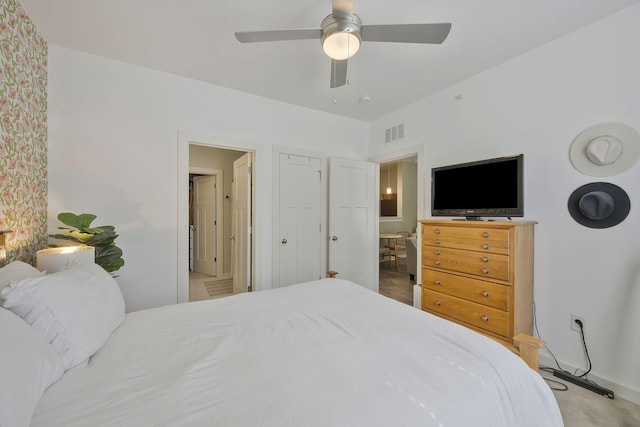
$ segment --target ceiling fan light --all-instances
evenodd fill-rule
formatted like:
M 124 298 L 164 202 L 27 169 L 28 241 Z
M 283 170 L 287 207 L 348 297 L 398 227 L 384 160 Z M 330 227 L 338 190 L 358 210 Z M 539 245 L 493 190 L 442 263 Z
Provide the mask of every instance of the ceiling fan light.
M 350 58 L 359 50 L 360 44 L 360 39 L 356 34 L 349 32 L 334 32 L 326 37 L 323 41 L 322 46 L 326 55 L 335 60 L 344 60 Z

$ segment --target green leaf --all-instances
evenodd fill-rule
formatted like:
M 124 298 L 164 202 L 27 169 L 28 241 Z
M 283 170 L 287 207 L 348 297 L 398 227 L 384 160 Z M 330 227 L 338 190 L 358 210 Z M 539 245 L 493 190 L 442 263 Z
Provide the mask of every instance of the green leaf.
M 71 234 L 54 234 L 49 236 L 55 239 L 66 240 L 81 244 L 85 244 L 85 241 Z
M 114 245 L 110 246 L 104 246 L 96 247 L 95 252 L 95 259 L 96 263 L 100 264 L 103 262 L 108 262 L 120 258 L 123 254 L 122 250 L 118 247 Z
M 118 259 L 113 261 L 105 264 L 101 264 L 101 267 L 106 271 L 110 273 L 119 270 L 125 263 L 124 259 L 120 258 Z
M 74 227 L 80 230 L 89 229 L 91 222 L 97 218 L 97 216 L 92 214 L 83 214 L 77 215 L 70 212 L 63 212 L 58 215 L 58 219 L 64 224 L 68 226 Z
M 95 234 L 90 237 L 86 240 L 86 244 L 93 246 L 105 246 L 113 244 L 118 235 L 114 233 L 116 232 L 110 231 L 106 232 L 99 234 Z

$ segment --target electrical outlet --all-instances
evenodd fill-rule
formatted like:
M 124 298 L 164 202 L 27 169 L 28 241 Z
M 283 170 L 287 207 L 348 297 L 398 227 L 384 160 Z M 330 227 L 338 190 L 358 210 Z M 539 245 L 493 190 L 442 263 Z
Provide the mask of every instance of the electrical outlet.
M 576 320 L 580 320 L 582 323 L 583 328 L 585 325 L 585 320 L 583 317 L 572 314 L 571 315 L 571 320 L 570 329 L 577 332 L 581 332 L 581 328 L 580 327 L 576 322 Z

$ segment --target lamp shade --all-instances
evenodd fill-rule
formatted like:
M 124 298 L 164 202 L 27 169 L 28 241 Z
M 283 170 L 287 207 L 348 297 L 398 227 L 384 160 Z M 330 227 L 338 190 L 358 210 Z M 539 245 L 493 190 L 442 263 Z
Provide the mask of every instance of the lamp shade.
M 6 260 L 5 234 L 12 233 L 12 231 L 10 230 L 0 230 L 0 266 L 1 268 L 4 264 Z
M 95 262 L 95 248 L 91 246 L 64 246 L 62 247 L 50 248 L 41 250 L 37 252 L 37 268 L 41 271 L 45 271 L 48 273 L 54 273 L 68 268 L 75 265 L 91 264 Z

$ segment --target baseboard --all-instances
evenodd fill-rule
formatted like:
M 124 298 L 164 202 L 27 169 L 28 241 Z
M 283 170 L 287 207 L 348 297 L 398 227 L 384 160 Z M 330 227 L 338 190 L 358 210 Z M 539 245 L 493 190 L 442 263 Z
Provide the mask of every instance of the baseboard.
M 621 398 L 635 403 L 640 405 L 640 390 L 635 389 L 599 376 L 597 374 L 589 373 L 589 379 L 604 387 L 613 391 L 616 398 Z M 547 366 L 551 368 L 557 368 L 555 361 L 551 356 L 541 352 L 540 355 L 540 366 Z M 580 368 L 573 366 L 561 361 L 559 361 L 563 369 L 572 372 Z
M 421 287 L 419 284 L 415 284 L 413 288 L 413 306 L 416 308 L 421 309 Z

